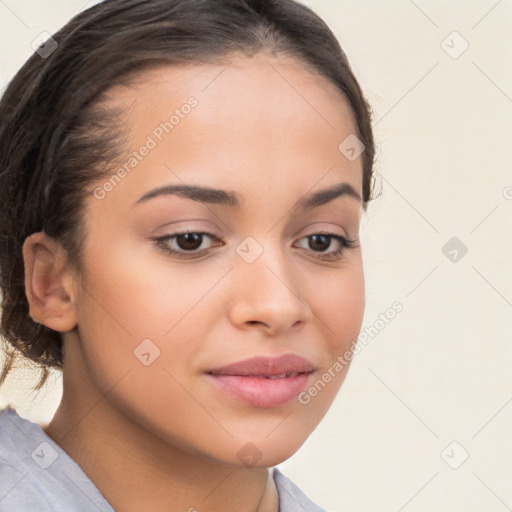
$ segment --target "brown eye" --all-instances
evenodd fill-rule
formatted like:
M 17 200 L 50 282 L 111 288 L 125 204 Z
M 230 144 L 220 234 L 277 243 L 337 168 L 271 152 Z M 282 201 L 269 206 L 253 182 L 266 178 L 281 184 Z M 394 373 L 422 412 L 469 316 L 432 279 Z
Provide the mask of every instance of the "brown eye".
M 204 232 L 194 232 L 189 231 L 185 232 L 181 232 L 168 235 L 154 239 L 155 244 L 166 253 L 181 258 L 192 258 L 201 256 L 213 247 L 213 243 L 206 247 L 203 247 L 205 240 L 215 241 L 217 245 L 221 245 L 221 241 L 219 238 L 212 234 Z
M 324 251 L 328 249 L 331 244 L 332 238 L 323 234 L 317 234 L 307 237 L 310 241 L 309 246 L 314 250 Z
M 300 240 L 307 240 L 307 247 L 302 247 L 310 252 L 318 253 L 319 258 L 332 260 L 339 259 L 346 250 L 357 246 L 357 240 L 350 240 L 343 236 L 332 233 L 315 233 L 315 234 L 304 237 Z M 326 252 L 332 245 L 333 238 L 337 242 L 338 248 L 330 252 Z
M 196 250 L 200 247 L 203 240 L 203 233 L 198 233 L 192 232 L 190 233 L 186 233 L 175 236 L 176 243 L 179 248 L 187 251 Z
M 154 239 L 155 245 L 166 253 L 181 258 L 187 258 L 191 259 L 201 257 L 216 245 L 223 245 L 222 241 L 214 235 L 206 232 L 196 232 L 188 231 L 168 235 Z M 334 233 L 316 233 L 305 237 L 300 240 L 307 240 L 306 247 L 301 247 L 309 252 L 317 253 L 319 258 L 334 260 L 340 258 L 346 249 L 357 246 L 356 240 L 350 240 Z M 202 247 L 204 242 L 208 239 L 216 243 L 206 247 Z M 333 245 L 333 239 L 337 242 L 338 248 L 334 244 L 334 250 L 327 252 Z

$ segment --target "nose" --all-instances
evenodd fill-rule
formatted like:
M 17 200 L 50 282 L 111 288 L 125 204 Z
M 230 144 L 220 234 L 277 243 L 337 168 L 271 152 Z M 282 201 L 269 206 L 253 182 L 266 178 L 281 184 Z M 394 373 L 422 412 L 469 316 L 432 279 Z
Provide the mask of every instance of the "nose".
M 270 250 L 268 242 L 263 252 L 256 260 L 251 263 L 246 262 L 242 258 L 238 259 L 232 272 L 235 279 L 229 310 L 230 319 L 233 324 L 241 329 L 260 329 L 268 335 L 274 335 L 285 332 L 291 328 L 297 328 L 304 325 L 312 314 L 310 307 L 301 295 L 299 276 L 293 274 L 293 269 L 287 261 L 281 249 Z

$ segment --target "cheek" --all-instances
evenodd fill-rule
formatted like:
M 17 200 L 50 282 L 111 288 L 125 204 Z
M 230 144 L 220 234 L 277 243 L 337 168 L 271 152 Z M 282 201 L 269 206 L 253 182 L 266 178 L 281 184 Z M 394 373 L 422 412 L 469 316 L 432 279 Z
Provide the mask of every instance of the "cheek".
M 315 321 L 318 328 L 323 333 L 322 360 L 315 379 L 298 397 L 299 409 L 303 426 L 312 432 L 322 417 L 327 413 L 338 393 L 346 377 L 352 361 L 352 350 L 360 331 L 364 314 L 365 304 L 364 273 L 361 260 L 357 256 L 342 270 L 330 279 L 323 279 L 321 293 L 317 290 L 309 296 L 317 299 L 309 303 L 315 315 Z
M 158 357 L 152 367 L 159 366 L 181 374 L 193 364 L 194 358 L 200 350 L 208 328 L 208 308 L 212 307 L 211 299 L 205 297 L 222 275 L 217 269 L 207 265 L 201 270 L 191 265 L 176 266 L 168 263 L 147 244 L 140 249 L 134 246 L 126 247 L 121 243 L 109 245 L 108 250 L 95 250 L 92 246 L 87 255 L 85 279 L 87 289 L 83 288 L 78 301 L 78 325 L 85 352 L 89 356 L 91 366 L 116 360 L 114 371 L 120 374 L 121 368 L 139 369 L 142 365 L 136 355 L 147 347 Z M 113 370 L 105 368 L 106 373 Z
M 120 410 L 129 411 L 130 416 L 154 430 L 159 430 L 159 418 L 165 425 L 173 424 L 173 418 L 162 413 L 163 403 L 168 408 L 172 403 L 172 410 L 187 411 L 193 404 L 181 385 L 190 388 L 189 375 L 204 336 L 200 331 L 201 307 L 193 307 L 219 277 L 210 275 L 211 284 L 192 279 L 190 272 L 178 272 L 169 266 L 152 264 L 152 260 L 134 251 L 125 251 L 111 246 L 108 251 L 89 252 L 84 277 L 87 289 L 83 288 L 78 301 L 78 325 L 84 366 L 91 378 L 90 384 L 109 397 L 109 402 Z
M 160 338 L 185 316 L 191 304 L 198 301 L 208 283 L 203 283 L 196 279 L 190 279 L 190 271 L 180 271 L 153 256 L 153 249 L 146 247 L 138 251 L 131 247 L 125 247 L 120 244 L 105 251 L 91 251 L 88 256 L 87 279 L 87 292 L 82 297 L 84 303 L 92 307 L 100 318 L 101 323 L 119 332 L 125 338 L 129 332 L 132 340 L 155 337 Z M 88 321 L 85 314 L 91 311 L 83 311 L 84 320 Z
M 363 268 L 361 261 L 355 261 L 350 267 L 340 272 L 338 277 L 324 280 L 321 294 L 314 312 L 319 316 L 319 324 L 324 324 L 326 337 L 329 341 L 330 357 L 334 359 L 351 347 L 352 343 L 356 341 L 361 328 L 365 307 L 365 288 Z

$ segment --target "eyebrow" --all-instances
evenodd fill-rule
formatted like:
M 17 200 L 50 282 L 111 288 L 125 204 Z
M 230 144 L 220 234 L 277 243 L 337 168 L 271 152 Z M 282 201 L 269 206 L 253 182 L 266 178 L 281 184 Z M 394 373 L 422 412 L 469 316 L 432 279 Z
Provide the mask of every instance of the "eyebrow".
M 219 205 L 224 205 L 236 208 L 240 208 L 240 202 L 236 193 L 229 191 L 196 185 L 170 185 L 157 188 L 150 191 L 143 195 L 135 204 L 141 203 L 162 195 L 173 195 L 204 203 Z M 343 182 L 322 190 L 307 195 L 299 199 L 292 208 L 292 212 L 303 212 L 323 205 L 339 197 L 345 196 L 353 198 L 361 202 L 362 198 L 350 183 Z

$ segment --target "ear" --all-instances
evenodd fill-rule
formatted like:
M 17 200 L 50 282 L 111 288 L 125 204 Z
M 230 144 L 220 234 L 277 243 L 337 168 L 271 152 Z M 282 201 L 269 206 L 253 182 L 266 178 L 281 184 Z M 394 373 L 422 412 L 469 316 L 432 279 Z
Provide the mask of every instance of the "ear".
M 68 332 L 76 326 L 76 316 L 75 303 L 77 287 L 76 282 L 67 263 L 67 255 L 61 245 L 43 232 L 39 232 L 27 237 L 23 245 L 23 255 L 25 275 L 25 289 L 29 305 L 29 314 L 33 320 L 57 331 Z

